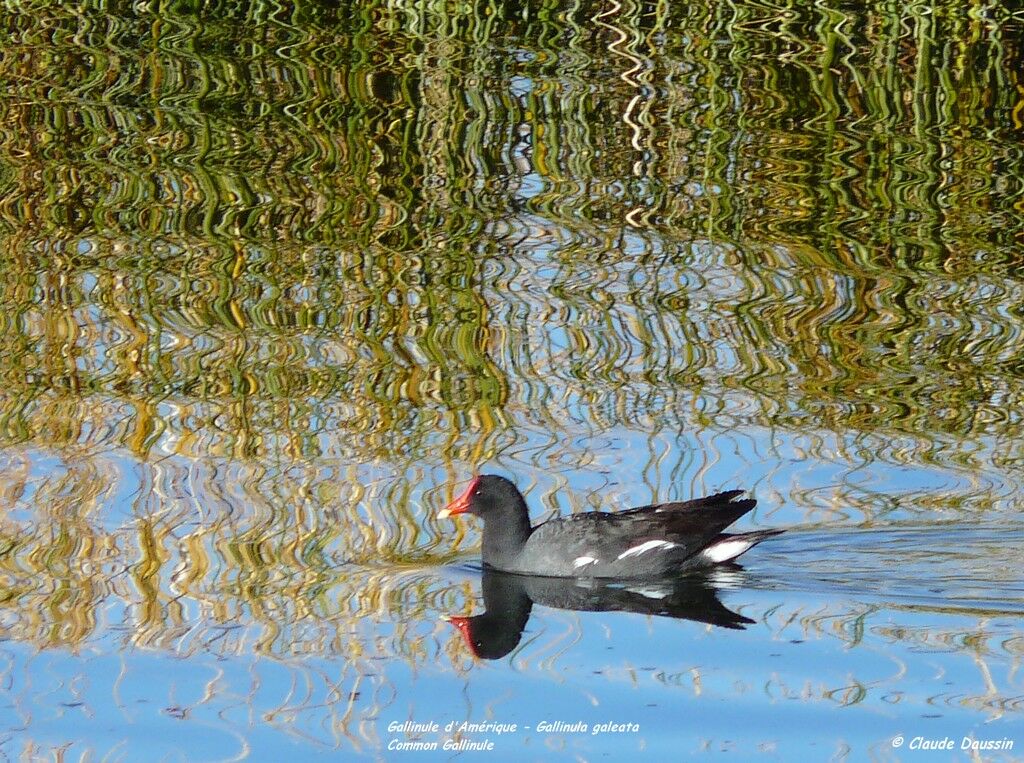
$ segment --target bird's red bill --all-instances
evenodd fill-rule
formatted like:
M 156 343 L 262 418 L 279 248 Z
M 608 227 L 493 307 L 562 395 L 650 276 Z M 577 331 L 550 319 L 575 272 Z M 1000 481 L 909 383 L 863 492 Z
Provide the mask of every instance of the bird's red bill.
M 467 512 L 469 509 L 470 501 L 474 491 L 476 489 L 479 478 L 472 480 L 467 489 L 450 503 L 438 514 L 438 518 L 443 518 Z

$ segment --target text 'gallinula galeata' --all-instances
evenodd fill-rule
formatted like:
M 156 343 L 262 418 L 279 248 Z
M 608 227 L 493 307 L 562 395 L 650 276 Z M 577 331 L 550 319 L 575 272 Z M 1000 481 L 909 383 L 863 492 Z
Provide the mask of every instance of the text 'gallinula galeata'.
M 765 530 L 734 534 L 721 532 L 757 505 L 754 499 L 735 500 L 742 491 L 729 491 L 694 500 L 653 505 L 612 513 L 593 512 L 566 516 L 531 527 L 525 500 L 513 483 L 501 476 L 483 475 L 475 478 L 464 492 L 439 513 L 439 518 L 465 513 L 475 514 L 483 520 L 482 560 L 485 567 L 508 572 L 542 576 L 623 579 L 662 578 L 731 561 L 762 540 L 781 531 Z

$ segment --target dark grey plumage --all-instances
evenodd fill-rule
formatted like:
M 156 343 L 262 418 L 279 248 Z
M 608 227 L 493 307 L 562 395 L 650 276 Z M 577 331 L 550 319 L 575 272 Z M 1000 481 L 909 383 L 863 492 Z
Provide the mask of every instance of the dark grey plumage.
M 516 487 L 506 478 L 486 474 L 475 479 L 467 490 L 441 514 L 474 513 L 484 521 L 482 552 L 485 567 L 513 573 L 562 577 L 584 577 L 621 580 L 660 578 L 731 561 L 765 538 L 782 532 L 775 529 L 728 535 L 722 531 L 756 506 L 755 499 L 736 500 L 742 491 L 729 491 L 694 500 L 646 506 L 615 513 L 594 512 L 561 517 L 531 528 L 525 501 Z

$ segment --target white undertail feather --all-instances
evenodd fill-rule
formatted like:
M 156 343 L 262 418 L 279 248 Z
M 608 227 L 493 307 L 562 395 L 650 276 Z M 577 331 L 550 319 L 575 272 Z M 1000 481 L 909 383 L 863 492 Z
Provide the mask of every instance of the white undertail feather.
M 748 550 L 755 544 L 755 540 L 735 538 L 730 538 L 718 542 L 702 551 L 702 556 L 709 562 L 715 564 L 726 562 L 739 556 Z
M 620 560 L 628 557 L 642 554 L 650 550 L 661 548 L 666 550 L 677 547 L 677 544 L 663 540 L 651 540 L 628 549 L 622 553 L 616 558 Z
M 744 579 L 742 574 L 728 568 L 720 567 L 713 567 L 707 575 L 716 588 L 734 590 L 741 587 Z
M 670 592 L 665 589 L 643 588 L 638 588 L 626 587 L 625 590 L 638 594 L 646 598 L 659 600 L 667 598 Z

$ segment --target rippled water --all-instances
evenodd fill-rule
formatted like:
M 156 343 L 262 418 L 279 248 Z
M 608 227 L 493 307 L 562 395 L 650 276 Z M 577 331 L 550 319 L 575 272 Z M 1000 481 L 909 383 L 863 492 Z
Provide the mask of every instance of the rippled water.
M 437 5 L 215 4 L 11 6 L 0 21 L 0 488 L 0 754 L 19 759 L 219 760 L 327 756 L 528 759 L 727 754 L 775 759 L 903 759 L 924 743 L 954 740 L 944 759 L 1024 756 L 1022 509 L 1024 336 L 1024 19 L 1008 5 L 768 4 Z M 745 568 L 659 590 L 501 583 L 480 573 L 478 523 L 435 519 L 462 482 L 480 470 L 511 476 L 527 494 L 535 520 L 588 509 L 611 510 L 740 486 L 759 500 L 745 526 L 786 528 L 744 557 Z M 466 618 L 485 613 L 488 658 L 475 657 Z M 440 749 L 445 742 L 495 744 L 490 752 Z M 1013 749 L 966 750 L 971 741 L 1015 742 Z M 435 753 L 395 750 L 395 746 L 437 742 Z

